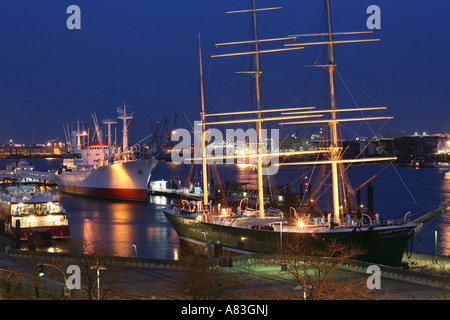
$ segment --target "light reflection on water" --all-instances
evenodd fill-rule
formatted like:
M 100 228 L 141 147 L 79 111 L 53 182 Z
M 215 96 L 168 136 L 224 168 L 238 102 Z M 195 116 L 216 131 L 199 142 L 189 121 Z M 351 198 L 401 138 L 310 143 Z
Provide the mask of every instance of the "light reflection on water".
M 171 259 L 178 255 L 178 237 L 162 213 L 162 209 L 165 205 L 166 197 L 150 197 L 150 202 L 145 204 L 89 199 L 61 194 L 60 200 L 64 207 L 68 210 L 68 214 L 72 237 L 76 239 L 95 240 L 110 247 L 117 256 L 135 256 L 135 248 L 131 245 L 135 245 L 139 257 L 148 257 L 164 259 Z
M 447 215 L 440 216 L 435 224 L 435 229 L 437 229 L 438 235 L 438 251 L 442 254 L 446 255 L 450 255 L 450 212 L 447 208 Z M 450 172 L 446 172 L 442 181 L 441 193 L 446 201 L 450 201 Z
M 135 250 L 131 244 L 135 243 L 139 257 L 171 259 L 179 256 L 178 236 L 163 214 L 162 209 L 170 199 L 159 196 L 151 196 L 148 204 L 91 199 L 62 194 L 58 197 L 67 211 L 72 237 L 76 239 L 96 240 L 109 247 L 119 256 L 135 256 Z M 348 172 L 354 188 L 374 175 L 379 174 L 372 182 L 374 189 L 374 202 L 375 212 L 386 218 L 401 218 L 409 211 L 416 212 L 421 209 L 428 209 L 438 204 L 442 197 L 450 202 L 450 174 L 436 169 L 420 169 L 396 167 L 396 171 L 391 165 L 383 171 L 384 165 L 371 165 L 367 166 L 352 167 Z M 450 255 L 450 224 L 445 221 L 450 221 L 449 209 L 445 214 L 439 216 L 430 222 L 425 223 L 422 231 L 414 237 L 412 250 L 434 254 L 434 241 L 435 229 L 438 234 L 438 254 Z M 222 182 L 231 180 L 256 184 L 256 173 L 253 167 L 238 167 L 231 165 L 224 165 L 216 167 Z M 185 181 L 189 171 L 189 165 L 178 165 L 161 161 L 157 167 L 151 180 L 173 180 L 177 183 Z M 291 187 L 291 192 L 299 192 L 299 183 L 311 173 L 307 168 L 285 166 L 280 168 L 279 173 L 270 179 L 270 183 L 281 185 L 300 177 Z M 49 160 L 38 159 L 33 161 L 38 171 L 56 168 L 60 161 L 59 159 Z M 198 183 L 201 178 L 198 167 L 193 169 L 192 175 Z M 366 198 L 364 190 L 361 195 L 363 203 Z M 209 175 L 215 177 L 214 172 L 210 170 Z M 9 162 L 0 161 L 2 165 Z M 404 187 L 403 182 L 407 185 L 408 189 Z

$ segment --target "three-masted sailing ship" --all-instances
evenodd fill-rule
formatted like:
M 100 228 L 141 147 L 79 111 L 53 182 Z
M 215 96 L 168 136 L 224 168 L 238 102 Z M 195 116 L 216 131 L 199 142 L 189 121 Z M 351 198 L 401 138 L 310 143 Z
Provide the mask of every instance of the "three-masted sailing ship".
M 449 204 L 442 204 L 421 218 L 410 221 L 407 214 L 404 219 L 389 220 L 354 212 L 345 212 L 345 207 L 340 200 L 347 197 L 339 186 L 343 179 L 339 172 L 342 165 L 358 162 L 395 161 L 395 157 L 343 159 L 343 150 L 338 133 L 338 124 L 346 122 L 381 120 L 389 120 L 391 117 L 340 117 L 341 114 L 371 110 L 381 110 L 385 107 L 339 109 L 336 102 L 335 83 L 334 75 L 336 67 L 334 56 L 334 45 L 342 43 L 365 42 L 375 41 L 379 39 L 347 40 L 335 40 L 336 35 L 347 35 L 368 33 L 371 31 L 333 33 L 331 22 L 330 1 L 326 0 L 327 32 L 313 35 L 325 38 L 321 42 L 297 42 L 303 35 L 297 35 L 273 39 L 258 39 L 256 13 L 280 8 L 256 8 L 254 0 L 251 10 L 232 11 L 228 13 L 249 13 L 253 17 L 254 39 L 247 41 L 220 43 L 215 46 L 251 44 L 255 50 L 248 52 L 230 53 L 211 56 L 215 58 L 248 55 L 254 56 L 254 70 L 249 72 L 255 78 L 256 111 L 244 111 L 215 114 L 207 114 L 205 110 L 201 53 L 200 47 L 200 76 L 202 93 L 202 147 L 203 199 L 191 207 L 186 201 L 177 204 L 169 204 L 163 211 L 184 244 L 195 246 L 202 246 L 215 251 L 215 255 L 237 255 L 255 253 L 277 253 L 281 245 L 292 243 L 306 243 L 321 249 L 333 240 L 362 249 L 358 259 L 363 261 L 396 267 L 401 265 L 403 254 L 408 242 L 421 228 L 423 220 L 443 211 Z M 234 208 L 227 208 L 220 204 L 215 205 L 209 198 L 207 170 L 206 168 L 208 157 L 205 150 L 205 128 L 213 126 L 238 124 L 255 123 L 258 138 L 257 153 L 249 156 L 256 157 L 258 181 L 258 207 L 254 210 L 243 209 L 240 205 Z M 261 104 L 260 59 L 261 54 L 302 49 L 311 45 L 327 45 L 327 64 L 321 65 L 328 73 L 330 109 L 318 110 L 313 108 L 263 109 Z M 263 177 L 263 157 L 268 156 L 276 157 L 296 155 L 302 156 L 320 153 L 320 160 L 280 163 L 280 165 L 325 165 L 331 167 L 332 206 L 330 212 L 320 219 L 296 221 L 287 221 L 282 214 L 269 212 L 265 207 Z M 329 139 L 319 150 L 283 152 L 273 150 L 269 155 L 265 150 L 261 132 L 263 123 L 276 120 L 282 125 L 326 124 L 329 129 Z M 261 50 L 259 44 L 277 41 L 292 41 L 279 49 Z

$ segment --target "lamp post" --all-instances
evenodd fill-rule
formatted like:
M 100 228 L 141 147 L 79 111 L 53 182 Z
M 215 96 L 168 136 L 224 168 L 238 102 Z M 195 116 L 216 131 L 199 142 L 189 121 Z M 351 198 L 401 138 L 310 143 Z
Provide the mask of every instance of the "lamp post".
M 106 268 L 102 266 L 100 266 L 98 260 L 96 261 L 96 265 L 89 267 L 92 269 L 96 269 L 97 277 L 97 299 L 100 300 L 100 270 L 106 270 Z
M 11 139 L 9 140 L 10 152 L 10 158 L 12 162 L 12 154 L 13 140 Z
M 133 243 L 132 246 L 133 248 L 134 246 L 135 254 L 136 259 L 138 256 L 137 251 L 137 247 L 135 243 Z
M 282 234 L 282 226 L 283 214 L 281 211 L 280 216 L 280 255 L 284 254 L 283 253 L 283 249 Z
M 208 261 L 211 257 L 211 254 L 210 249 L 211 249 L 210 245 L 210 241 L 207 239 L 207 235 L 208 233 L 204 230 L 203 230 L 200 232 L 204 235 L 205 241 L 205 243 L 207 255 L 207 257 Z
M 283 212 L 280 212 L 280 255 L 281 259 L 283 259 L 283 240 L 282 236 L 283 216 L 284 218 Z M 287 267 L 286 264 L 281 263 L 281 271 L 287 271 Z M 282 262 L 282 260 L 280 261 Z
M 435 256 L 436 262 L 437 264 L 438 257 L 437 248 L 438 234 L 437 229 L 435 229 Z

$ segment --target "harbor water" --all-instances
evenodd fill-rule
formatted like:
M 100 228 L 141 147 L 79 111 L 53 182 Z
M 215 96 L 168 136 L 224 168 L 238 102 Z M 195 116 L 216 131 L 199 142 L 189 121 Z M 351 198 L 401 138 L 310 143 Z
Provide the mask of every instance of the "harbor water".
M 170 199 L 163 196 L 150 196 L 148 204 L 92 199 L 64 194 L 59 194 L 54 186 L 52 192 L 57 192 L 60 202 L 67 211 L 72 238 L 77 239 L 95 240 L 111 249 L 118 256 L 137 256 L 143 258 L 176 259 L 180 256 L 178 236 L 163 214 L 162 209 Z M 371 181 L 374 191 L 374 210 L 381 218 L 402 219 L 409 210 L 413 219 L 419 210 L 427 210 L 439 204 L 443 200 L 450 201 L 450 172 L 433 168 L 413 168 L 382 164 L 351 167 L 348 172 L 352 184 L 357 186 L 362 184 L 375 175 L 378 176 Z M 424 223 L 424 228 L 413 239 L 408 249 L 424 253 L 435 254 L 437 243 L 437 253 L 441 255 L 450 255 L 450 211 L 448 210 L 430 221 Z M 191 171 L 190 165 L 177 165 L 171 162 L 160 161 L 150 181 L 169 180 L 183 184 L 189 174 L 200 177 L 195 168 Z M 221 181 L 256 182 L 256 174 L 254 168 L 230 165 L 219 165 L 217 168 Z M 308 179 L 308 172 L 288 166 L 281 166 L 278 173 L 270 179 L 270 183 L 277 185 L 286 185 L 296 178 L 298 183 L 291 185 L 291 192 L 295 191 L 298 184 Z M 55 171 L 62 159 L 54 158 L 50 159 L 33 159 L 32 164 L 40 171 Z M 10 159 L 0 159 L 0 168 L 10 163 Z M 361 198 L 364 203 L 365 196 L 362 192 Z

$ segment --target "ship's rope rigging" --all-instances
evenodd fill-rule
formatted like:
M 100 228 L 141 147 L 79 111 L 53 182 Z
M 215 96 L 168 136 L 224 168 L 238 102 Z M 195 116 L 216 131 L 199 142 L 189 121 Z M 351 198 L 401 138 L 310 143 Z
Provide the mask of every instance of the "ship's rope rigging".
M 347 188 L 343 186 L 345 190 L 341 193 L 344 198 L 348 191 L 354 196 L 355 192 L 371 181 L 376 175 L 369 179 L 361 185 L 354 189 L 350 188 L 349 183 Z M 245 86 L 242 83 L 234 92 L 219 103 L 214 106 L 211 111 L 217 109 L 227 101 L 231 99 L 229 98 L 241 90 Z M 262 85 L 267 84 L 272 84 L 270 80 L 277 74 L 283 70 L 288 63 L 287 61 L 281 68 L 267 78 L 265 77 L 263 78 Z M 352 99 L 357 108 L 359 108 L 359 106 L 342 77 L 338 69 L 335 69 L 336 72 L 344 85 L 345 88 Z M 346 172 L 352 164 L 349 164 L 345 169 L 343 165 L 340 165 L 341 170 L 340 181 L 348 183 L 348 179 L 346 179 Z M 394 169 L 416 205 L 420 208 L 420 207 L 408 188 L 399 173 L 393 165 Z M 272 196 L 278 194 L 289 186 L 293 184 L 297 181 L 301 179 L 301 175 L 299 177 L 289 184 L 280 190 L 276 190 L 275 192 L 272 192 L 272 188 L 270 188 L 270 195 Z M 372 133 L 372 138 L 370 142 L 371 143 L 375 137 L 375 133 L 369 123 L 368 125 Z M 208 80 L 208 85 L 209 85 L 212 73 L 212 63 L 210 63 L 210 70 Z M 265 177 L 265 183 L 272 184 L 271 179 L 274 177 Z M 314 198 L 319 193 L 318 188 L 313 190 L 315 191 Z M 253 93 L 246 96 L 249 99 L 253 99 Z M 387 168 L 390 164 L 383 168 L 378 172 L 381 172 Z M 360 155 L 368 146 L 367 144 L 361 152 L 360 150 Z M 386 152 L 382 146 L 381 147 L 386 155 Z M 322 178 L 324 178 L 328 175 L 322 175 Z M 291 55 L 291 60 L 295 59 Z M 251 90 L 253 90 L 253 86 L 250 86 Z M 342 128 L 340 125 L 339 127 L 340 131 Z M 344 204 L 346 200 L 340 203 Z M 325 191 L 319 194 L 322 195 Z M 248 81 L 244 84 L 247 85 Z M 253 61 L 251 58 L 251 64 Z M 294 86 L 291 84 L 292 88 Z M 284 90 L 287 94 L 286 90 Z
M 407 191 L 410 196 L 418 208 L 421 209 L 420 205 L 419 205 L 414 197 L 406 184 L 395 166 L 396 165 L 392 165 L 397 175 Z M 353 95 L 349 89 L 346 83 L 342 77 L 338 69 L 335 70 L 348 93 L 357 108 L 359 108 L 359 105 L 355 99 Z M 375 135 L 375 133 L 370 123 L 366 123 L 371 132 L 373 138 Z M 385 150 L 382 145 L 380 145 L 384 153 L 387 154 Z
M 422 230 L 426 230 L 429 225 L 439 216 L 443 214 L 444 214 L 445 211 L 441 213 L 436 215 L 429 220 L 426 221 L 423 225 L 419 232 L 421 235 L 421 237 L 417 239 L 420 244 L 421 244 L 422 248 L 423 249 L 430 254 L 436 254 L 435 252 L 433 253 L 429 252 L 430 248 L 426 246 L 425 245 L 422 240 L 428 236 L 430 236 L 430 233 L 434 233 L 437 232 L 433 229 L 429 229 L 425 232 Z M 408 257 L 411 257 L 413 250 L 412 250 L 414 238 L 418 235 L 416 233 L 415 235 L 411 240 L 411 248 L 407 254 Z M 425 209 L 415 213 L 415 215 L 419 214 L 421 212 L 425 212 L 429 210 L 433 209 L 436 207 L 431 207 L 427 209 Z

